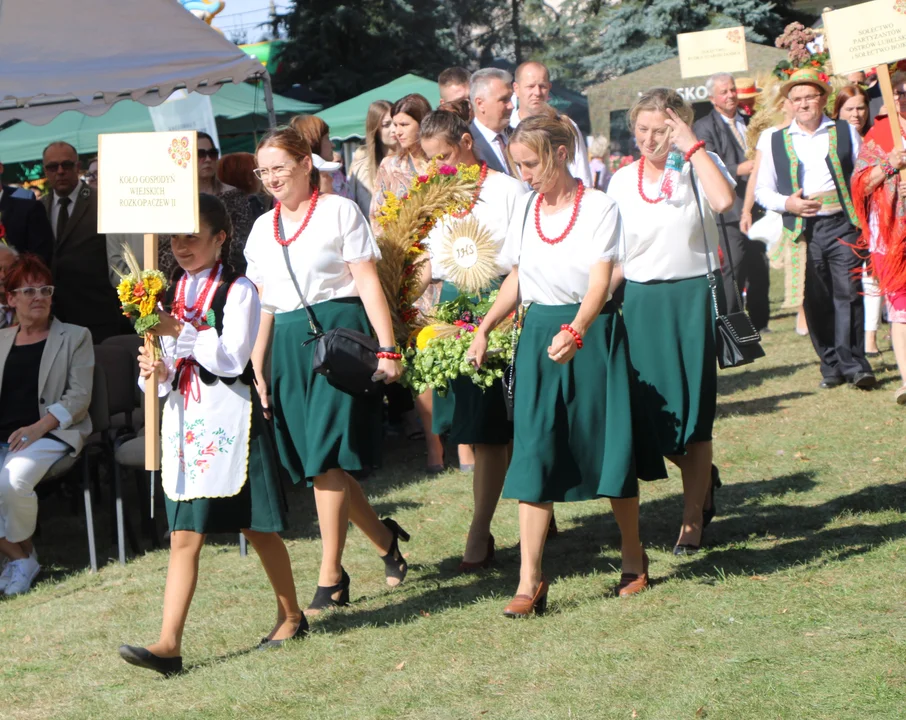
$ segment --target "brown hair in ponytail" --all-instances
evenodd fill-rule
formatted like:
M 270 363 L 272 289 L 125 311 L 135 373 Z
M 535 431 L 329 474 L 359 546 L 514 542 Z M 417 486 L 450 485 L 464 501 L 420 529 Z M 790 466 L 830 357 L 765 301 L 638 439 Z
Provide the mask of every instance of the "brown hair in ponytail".
M 446 105 L 443 109 L 439 109 L 426 114 L 419 127 L 420 139 L 441 138 L 449 145 L 459 147 L 465 134 L 472 134 L 469 125 L 456 110 L 448 110 Z
M 515 162 L 510 152 L 510 148 L 517 143 L 525 146 L 539 157 L 541 167 L 539 181 L 545 185 L 558 170 L 566 168 L 575 158 L 577 134 L 572 122 L 569 118 L 556 112 L 553 108 L 548 105 L 540 109 L 538 113 L 521 121 L 510 138 L 507 149 L 511 165 L 515 168 Z M 557 151 L 560 146 L 565 148 L 566 153 L 565 162 L 560 162 Z

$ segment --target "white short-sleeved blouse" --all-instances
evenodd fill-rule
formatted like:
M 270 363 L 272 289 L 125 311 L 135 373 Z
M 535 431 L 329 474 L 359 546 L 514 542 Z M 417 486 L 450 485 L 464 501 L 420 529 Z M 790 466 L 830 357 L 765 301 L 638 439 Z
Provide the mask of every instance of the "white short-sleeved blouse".
M 305 300 L 310 305 L 334 299 L 359 296 L 348 264 L 380 259 L 380 252 L 367 220 L 354 202 L 336 195 L 321 195 L 307 227 L 288 248 L 289 261 Z M 278 313 L 299 309 L 302 304 L 287 267 L 282 246 L 275 240 L 273 224 L 274 210 L 259 217 L 254 224 L 245 248 L 245 256 L 248 262 L 247 276 L 263 289 L 262 305 Z M 292 237 L 302 224 L 287 221 L 284 216 L 284 237 Z
M 708 265 L 701 222 L 691 183 L 691 163 L 686 162 L 670 198 L 656 204 L 647 203 L 640 195 L 638 189 L 638 161 L 617 171 L 614 175 L 608 188 L 608 194 L 619 206 L 623 224 L 623 241 L 620 252 L 620 258 L 626 279 L 635 282 L 646 282 L 692 278 L 707 275 Z M 715 214 L 711 209 L 699 181 L 698 188 L 703 207 L 705 225 L 712 266 L 716 271 L 720 266 L 717 261 L 718 231 Z M 654 199 L 660 194 L 660 181 L 643 185 L 646 197 Z M 735 188 L 735 183 L 718 156 L 708 152 L 730 184 Z
M 598 262 L 614 260 L 617 256 L 621 232 L 620 212 L 616 204 L 605 193 L 592 189 L 585 189 L 575 225 L 564 240 L 554 245 L 544 242 L 538 234 L 535 223 L 535 212 L 539 197 L 534 193 L 520 198 L 515 219 L 511 224 L 501 258 L 505 265 L 518 266 L 521 296 L 524 304 L 564 305 L 581 303 L 588 290 L 591 267 Z M 541 229 L 548 239 L 558 237 L 566 228 L 574 210 L 571 205 L 552 215 L 540 214 Z M 523 221 L 527 204 L 531 204 L 523 227 Z

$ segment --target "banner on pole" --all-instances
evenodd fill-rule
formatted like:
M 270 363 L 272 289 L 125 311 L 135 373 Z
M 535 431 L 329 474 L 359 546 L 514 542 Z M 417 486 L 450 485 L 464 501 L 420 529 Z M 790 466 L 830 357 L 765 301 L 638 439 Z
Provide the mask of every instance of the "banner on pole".
M 833 72 L 840 76 L 906 58 L 906 0 L 875 0 L 838 10 L 828 11 L 823 14 L 825 32 L 828 38 Z
M 682 78 L 687 78 L 708 76 L 718 72 L 734 73 L 748 71 L 744 26 L 737 27 L 677 34 L 677 43 Z

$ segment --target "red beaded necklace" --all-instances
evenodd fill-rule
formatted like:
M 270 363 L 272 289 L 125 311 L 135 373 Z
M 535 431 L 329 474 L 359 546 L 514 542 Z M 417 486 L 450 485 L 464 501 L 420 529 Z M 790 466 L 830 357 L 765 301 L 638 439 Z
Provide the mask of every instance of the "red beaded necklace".
M 450 213 L 454 218 L 461 219 L 465 217 L 472 212 L 477 202 L 483 185 L 487 176 L 488 171 L 488 167 L 487 163 L 482 163 L 480 173 L 471 203 L 468 208 Z
M 295 234 L 290 238 L 285 240 L 280 237 L 280 223 L 281 203 L 277 201 L 275 207 L 273 222 L 274 230 L 274 238 L 281 246 L 288 246 L 296 240 L 306 228 L 310 220 L 317 205 L 318 199 L 320 194 L 318 188 L 314 188 L 312 193 L 308 210 L 301 225 Z
M 539 193 L 535 208 L 535 224 L 536 230 L 540 238 L 546 243 L 552 245 L 558 244 L 566 238 L 573 228 L 578 216 L 581 200 L 584 194 L 584 186 L 581 179 L 577 179 L 578 185 L 572 213 L 569 223 L 561 235 L 555 238 L 551 239 L 545 236 L 541 228 L 540 213 L 541 202 L 544 200 L 544 193 Z
M 195 302 L 191 308 L 186 308 L 185 301 L 186 286 L 188 278 L 185 274 L 180 280 L 176 299 L 173 308 L 173 315 L 181 321 L 194 324 L 201 316 L 212 288 L 218 278 L 222 262 L 218 259 L 213 266 L 202 290 L 198 295 Z
M 669 193 L 665 194 L 660 194 L 657 198 L 653 199 L 646 196 L 643 187 L 644 170 L 645 162 L 645 157 L 643 156 L 639 160 L 638 175 L 638 190 L 639 194 L 644 201 L 650 204 L 657 204 L 665 200 L 669 195 Z

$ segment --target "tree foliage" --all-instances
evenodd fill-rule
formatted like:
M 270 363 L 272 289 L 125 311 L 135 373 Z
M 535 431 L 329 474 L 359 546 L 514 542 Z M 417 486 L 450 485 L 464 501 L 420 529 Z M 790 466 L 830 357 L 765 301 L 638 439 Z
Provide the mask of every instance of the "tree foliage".
M 554 75 L 567 84 L 579 88 L 665 60 L 676 55 L 676 34 L 740 25 L 745 25 L 747 40 L 771 45 L 789 18 L 788 0 L 769 2 L 758 0 L 629 0 L 611 3 L 604 0 L 565 0 L 556 12 L 546 5 L 538 13 L 537 32 L 544 40 L 541 57 L 551 68 Z

